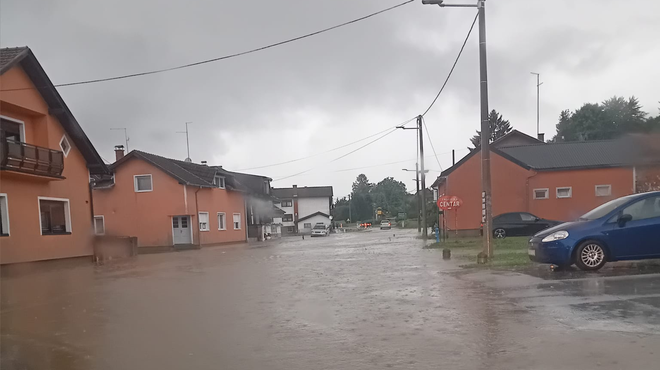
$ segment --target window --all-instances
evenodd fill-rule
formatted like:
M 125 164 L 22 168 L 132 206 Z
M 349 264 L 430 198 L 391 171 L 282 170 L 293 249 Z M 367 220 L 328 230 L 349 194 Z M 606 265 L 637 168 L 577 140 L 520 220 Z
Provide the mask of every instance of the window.
M 657 196 L 644 199 L 634 203 L 623 210 L 623 214 L 629 214 L 632 216 L 632 220 L 641 220 L 653 218 L 660 217 L 660 196 Z
M 66 135 L 63 135 L 61 140 L 59 144 L 61 149 L 65 156 L 65 157 L 68 156 L 71 146 L 67 138 L 66 139 Z
M 287 232 L 290 233 L 294 233 L 295 231 L 295 227 L 291 226 L 287 226 L 289 227 L 286 227 Z
M 544 188 L 542 189 L 534 189 L 534 199 L 548 199 L 549 197 L 549 190 L 548 188 Z
M 102 215 L 100 216 L 94 216 L 94 230 L 96 235 L 104 235 L 105 233 L 104 216 Z
M 600 197 L 609 196 L 611 195 L 611 185 L 596 185 L 595 188 L 595 193 L 596 197 Z
M 237 230 L 241 229 L 241 217 L 240 213 L 234 213 L 233 215 L 233 219 L 234 229 Z
M 537 217 L 532 215 L 528 213 L 521 213 L 519 214 L 523 222 L 532 222 L 536 221 Z
M 282 218 L 282 221 L 285 222 L 293 222 L 293 214 L 284 214 Z
M 71 234 L 71 227 L 69 199 L 43 198 L 39 197 L 39 202 L 41 233 L 42 235 Z
M 556 189 L 556 197 L 559 198 L 571 198 L 572 196 L 572 187 L 559 187 L 557 188 Z
M 135 175 L 134 178 L 134 182 L 135 192 L 151 192 L 153 189 L 152 176 L 151 174 L 147 174 L 145 175 Z
M 7 194 L 0 194 L 0 236 L 9 236 L 9 222 L 8 207 Z
M 202 231 L 208 231 L 210 230 L 209 225 L 209 213 L 207 212 L 199 212 L 198 214 L 199 226 L 199 230 Z
M 0 121 L 0 141 L 9 140 L 19 142 L 23 141 L 23 123 L 19 121 L 16 121 L 9 119 L 3 117 Z
M 218 221 L 218 230 L 226 230 L 226 214 L 224 213 L 220 213 L 220 211 L 217 215 Z
M 219 175 L 215 175 L 213 181 L 213 185 L 219 188 L 224 189 L 225 187 L 225 177 Z
M 304 223 L 304 228 L 306 229 L 310 229 L 312 228 L 312 224 L 310 223 Z
M 282 200 L 281 203 L 281 207 L 292 207 L 293 205 L 293 204 L 292 200 Z

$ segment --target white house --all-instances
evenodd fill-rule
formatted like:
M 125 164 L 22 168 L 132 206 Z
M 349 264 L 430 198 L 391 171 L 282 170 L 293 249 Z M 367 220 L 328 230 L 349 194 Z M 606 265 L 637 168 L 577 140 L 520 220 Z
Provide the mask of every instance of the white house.
M 309 187 L 299 187 L 295 185 L 291 188 L 272 188 L 272 195 L 278 199 L 275 204 L 280 209 L 286 213 L 280 218 L 273 219 L 273 223 L 282 223 L 282 234 L 301 234 L 310 233 L 313 226 L 317 223 L 323 223 L 327 225 L 331 224 L 330 215 L 330 211 L 332 203 L 333 191 L 332 186 Z

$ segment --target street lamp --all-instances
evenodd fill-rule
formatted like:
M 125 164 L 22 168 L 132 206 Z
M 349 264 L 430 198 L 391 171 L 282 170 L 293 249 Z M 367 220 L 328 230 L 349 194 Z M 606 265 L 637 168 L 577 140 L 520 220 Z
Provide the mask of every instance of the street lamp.
M 438 5 L 442 7 L 475 7 L 478 9 L 479 25 L 479 42 L 480 76 L 481 130 L 481 142 L 480 140 L 481 160 L 482 196 L 482 221 L 484 225 L 483 251 L 480 255 L 485 257 L 484 260 L 493 257 L 492 240 L 491 174 L 490 161 L 490 149 L 489 145 L 491 135 L 488 117 L 488 89 L 486 45 L 485 4 L 485 0 L 477 0 L 475 4 L 445 4 L 443 0 L 422 0 L 422 4 L 433 5 Z

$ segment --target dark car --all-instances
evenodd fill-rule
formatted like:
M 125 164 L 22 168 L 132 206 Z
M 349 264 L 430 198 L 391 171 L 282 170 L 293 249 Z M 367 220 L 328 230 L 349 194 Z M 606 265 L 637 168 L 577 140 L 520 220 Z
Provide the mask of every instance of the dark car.
M 540 232 L 530 239 L 528 251 L 530 259 L 536 262 L 553 264 L 564 267 L 575 263 L 581 270 L 598 270 L 608 261 L 632 260 L 660 258 L 660 191 L 625 196 L 611 201 L 596 208 L 579 218 L 578 221 L 565 223 Z
M 508 236 L 531 236 L 543 230 L 557 225 L 563 223 L 559 221 L 548 220 L 540 218 L 532 214 L 525 212 L 513 212 L 501 214 L 493 218 L 493 236 L 496 238 L 504 238 Z

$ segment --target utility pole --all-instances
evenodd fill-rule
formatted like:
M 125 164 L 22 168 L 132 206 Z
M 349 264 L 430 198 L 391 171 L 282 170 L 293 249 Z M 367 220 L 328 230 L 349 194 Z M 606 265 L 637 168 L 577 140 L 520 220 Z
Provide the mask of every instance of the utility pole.
M 348 197 L 349 203 L 349 218 L 350 222 L 354 221 L 352 220 L 351 207 L 351 196 L 349 193 Z
M 127 134 L 127 128 L 110 128 L 110 130 L 122 130 L 124 131 L 125 141 L 126 153 L 130 152 L 128 144 L 129 140 L 130 140 Z
M 540 73 L 530 72 L 531 74 L 536 75 L 537 81 L 536 88 L 537 86 L 537 138 L 541 137 L 540 136 L 540 87 L 542 84 L 542 82 L 540 82 Z
M 421 232 L 421 201 L 420 188 L 419 169 L 419 165 L 417 162 L 415 165 L 415 169 L 416 177 L 414 180 L 416 184 L 416 192 L 417 210 L 417 218 L 418 232 Z M 405 169 L 402 170 L 405 171 L 411 172 L 411 170 Z
M 477 4 L 444 4 L 444 0 L 422 0 L 423 4 L 439 5 L 441 7 L 474 7 L 478 8 L 479 25 L 479 46 L 480 68 L 480 85 L 481 119 L 481 163 L 482 185 L 482 221 L 484 225 L 483 250 L 483 256 L 489 259 L 493 257 L 492 240 L 492 217 L 490 155 L 489 141 L 491 136 L 488 118 L 488 94 L 486 32 L 485 13 L 485 0 L 477 0 Z
M 426 195 L 424 159 L 423 138 L 422 117 L 421 115 L 417 117 L 417 121 L 419 136 L 420 160 L 421 184 L 420 188 L 421 192 L 422 212 L 422 236 L 425 241 L 428 234 L 427 222 L 426 205 L 426 200 L 425 195 Z
M 176 133 L 185 133 L 186 135 L 187 154 L 186 162 L 192 162 L 191 157 L 190 159 L 189 140 L 189 134 L 188 125 L 192 123 L 193 122 L 185 122 L 186 129 L 184 130 L 186 131 L 179 131 Z

